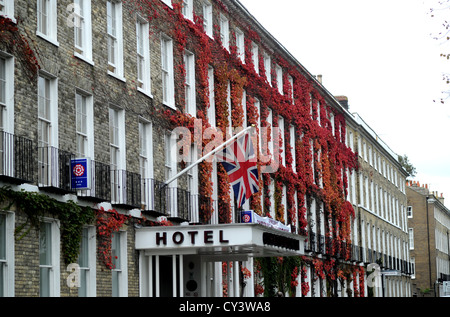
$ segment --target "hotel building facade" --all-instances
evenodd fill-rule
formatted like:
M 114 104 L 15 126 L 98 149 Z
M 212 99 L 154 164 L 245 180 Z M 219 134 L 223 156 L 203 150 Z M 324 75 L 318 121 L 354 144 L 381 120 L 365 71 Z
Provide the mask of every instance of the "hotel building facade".
M 4 0 L 0 1 L 2 36 L 0 47 L 1 131 L 0 292 L 1 296 L 186 296 L 273 296 L 279 292 L 286 296 L 410 296 L 406 228 L 405 176 L 394 156 L 382 146 L 360 120 L 339 103 L 238 1 L 183 0 L 109 1 Z M 207 153 L 212 140 L 254 125 L 252 139 L 258 159 L 259 191 L 239 209 L 222 163 L 205 160 L 169 183 L 176 174 Z M 383 275 L 384 292 L 367 287 L 367 264 L 378 263 L 395 273 Z M 243 211 L 250 211 L 251 222 L 242 221 Z

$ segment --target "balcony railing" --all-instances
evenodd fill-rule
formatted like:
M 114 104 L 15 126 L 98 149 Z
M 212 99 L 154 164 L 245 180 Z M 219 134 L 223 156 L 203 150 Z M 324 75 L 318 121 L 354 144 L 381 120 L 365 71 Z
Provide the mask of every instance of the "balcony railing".
M 135 207 L 137 208 L 141 206 L 141 183 L 140 174 L 135 173 L 125 170 L 110 170 L 111 178 L 111 204 L 126 207 Z
M 88 190 L 79 190 L 77 194 L 80 197 L 82 197 L 96 201 L 111 201 L 111 182 L 110 165 L 95 161 L 91 161 L 91 188 Z
M 47 189 L 56 192 L 72 192 L 71 185 L 71 161 L 75 156 L 74 154 L 54 147 L 38 147 L 38 181 L 39 187 Z
M 0 132 L 0 154 L 1 158 L 0 165 L 0 177 L 9 181 L 17 183 L 28 182 L 34 182 L 34 149 L 32 141 L 23 137 L 16 136 L 6 132 Z

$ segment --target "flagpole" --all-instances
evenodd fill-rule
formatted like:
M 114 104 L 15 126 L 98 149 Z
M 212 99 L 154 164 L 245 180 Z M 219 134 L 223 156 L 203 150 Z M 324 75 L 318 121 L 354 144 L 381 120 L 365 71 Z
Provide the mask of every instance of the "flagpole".
M 246 133 L 255 126 L 253 125 L 249 127 L 248 127 L 231 138 L 210 152 L 199 159 L 194 163 L 189 166 L 167 181 L 160 186 L 160 190 L 167 186 L 182 175 L 184 174 L 200 163 L 204 160 L 217 152 L 223 148 L 242 135 Z

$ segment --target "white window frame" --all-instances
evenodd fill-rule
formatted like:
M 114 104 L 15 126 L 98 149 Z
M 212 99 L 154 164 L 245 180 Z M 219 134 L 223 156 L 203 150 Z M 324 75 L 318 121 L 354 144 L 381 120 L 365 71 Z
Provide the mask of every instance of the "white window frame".
M 408 228 L 409 245 L 409 249 L 412 250 L 414 250 L 414 228 Z
M 274 158 L 274 135 L 273 116 L 273 112 L 271 108 L 268 108 L 269 113 L 266 120 L 269 125 L 270 125 L 271 129 L 270 141 L 267 142 L 268 150 L 269 151 L 272 158 L 273 160 Z
M 37 0 L 37 24 L 36 35 L 51 43 L 56 46 L 60 46 L 57 40 L 57 0 Z
M 96 297 L 96 226 L 87 226 L 83 228 L 82 247 L 87 247 L 87 255 L 88 257 L 87 262 L 87 266 L 83 266 L 79 262 L 80 268 L 80 277 L 79 275 L 81 286 L 78 295 L 80 297 Z M 85 271 L 84 273 L 86 278 L 84 281 L 81 277 L 81 271 Z M 84 288 L 85 294 L 81 293 Z M 81 256 L 81 248 L 80 250 L 80 254 L 79 261 Z M 87 237 L 83 234 L 86 233 Z M 87 241 L 83 240 L 87 238 Z M 84 286 L 83 283 L 87 283 Z
M 196 117 L 196 93 L 195 70 L 195 55 L 189 51 L 185 51 L 184 58 L 184 62 L 186 74 L 185 81 L 185 112 L 189 114 L 194 117 Z
M 4 101 L 0 100 L 0 109 L 1 113 L 0 118 L 0 130 L 7 132 L 14 135 L 14 57 L 6 53 L 0 52 L 0 59 L 3 61 L 5 78 L 0 78 L 0 89 L 5 90 L 3 91 L 4 97 Z
M 14 273 L 15 269 L 15 257 L 14 246 L 15 240 L 14 236 L 15 222 L 15 214 L 12 212 L 0 212 L 0 216 L 5 220 L 2 224 L 0 220 L 0 225 L 5 229 L 3 238 L 4 239 L 0 239 L 0 243 L 3 240 L 4 246 L 0 246 L 4 251 L 4 257 L 0 255 L 0 264 L 3 268 L 0 272 L 0 274 L 3 270 L 2 280 L 5 281 L 0 285 L 3 289 L 0 290 L 0 294 L 4 297 L 14 297 L 15 291 L 15 277 Z
M 152 97 L 151 90 L 151 73 L 150 54 L 149 31 L 149 23 L 145 20 L 139 17 L 138 16 L 136 23 L 137 55 L 137 80 L 138 86 L 137 90 L 151 97 Z
M 161 40 L 161 60 L 162 80 L 163 104 L 173 109 L 176 109 L 175 104 L 174 72 L 173 51 L 173 40 L 165 35 L 162 35 Z
M 245 37 L 243 32 L 238 28 L 236 28 L 235 32 L 236 38 L 237 58 L 240 59 L 243 64 L 245 64 Z
M 230 38 L 229 33 L 229 20 L 222 14 L 220 14 L 220 36 L 223 48 L 224 47 L 228 52 L 229 50 L 229 42 Z
M 266 53 L 264 53 L 264 63 L 266 79 L 269 85 L 272 86 L 271 68 L 271 57 Z
M 292 155 L 292 168 L 295 174 L 296 172 L 297 174 L 296 167 L 296 143 L 295 145 L 296 140 L 295 131 L 295 127 L 294 125 L 290 125 L 289 131 L 290 135 L 291 157 Z
M 211 126 L 212 127 L 216 127 L 216 117 L 215 100 L 214 79 L 214 69 L 211 65 L 208 68 L 208 74 L 209 94 L 209 100 L 210 104 L 207 113 L 208 111 L 208 119 Z
M 283 95 L 284 95 L 283 86 L 283 71 L 281 67 L 282 66 L 276 65 L 276 74 L 277 78 L 276 79 L 277 83 L 277 87 L 280 94 Z
M 80 154 L 78 146 L 78 139 L 84 137 L 85 139 L 85 151 L 84 156 L 93 159 L 94 157 L 94 121 L 93 100 L 93 96 L 81 90 L 77 89 L 75 93 L 75 100 L 76 122 L 77 144 L 77 154 Z M 80 115 L 84 116 L 86 121 L 86 131 L 79 131 L 78 126 L 78 120 Z M 78 104 L 81 100 L 82 103 L 84 100 L 85 108 L 85 114 L 81 114 L 78 110 Z
M 39 175 L 39 184 L 41 179 L 45 180 L 44 185 L 52 184 L 57 181 L 59 175 L 52 175 L 52 170 L 51 166 L 58 166 L 58 158 L 55 158 L 56 161 L 52 161 L 51 148 L 58 148 L 58 79 L 48 73 L 41 71 L 38 77 L 38 148 L 42 148 L 39 152 L 38 157 L 38 161 L 40 173 L 46 173 Z M 46 109 L 47 115 L 48 116 L 42 117 L 39 110 L 42 106 L 42 98 L 48 99 L 48 109 Z M 43 135 L 41 129 L 41 125 L 47 126 L 45 132 L 48 140 L 42 140 Z M 41 86 L 44 83 L 45 96 L 40 96 Z M 42 169 L 42 166 L 46 166 L 46 169 Z
M 281 144 L 280 152 L 282 160 L 282 165 L 285 166 L 286 164 L 286 157 L 285 152 L 286 149 L 285 144 L 285 140 L 284 117 L 280 116 L 278 116 L 278 127 L 280 132 L 279 134 L 281 138 L 282 146 Z M 278 139 L 277 142 L 278 144 Z
M 203 3 L 203 27 L 206 34 L 211 38 L 213 38 L 213 8 L 212 4 L 208 1 L 205 0 Z
M 113 147 L 118 150 L 118 154 L 116 162 L 116 170 L 126 170 L 126 155 L 125 132 L 125 111 L 117 106 L 110 105 L 109 110 L 109 122 L 110 130 L 112 129 L 117 131 L 117 136 L 113 136 L 113 141 L 110 137 L 110 147 Z M 111 118 L 111 116 L 116 116 L 117 114 L 117 118 Z M 118 122 L 112 122 L 116 120 Z
M 44 223 L 50 224 L 51 239 L 50 244 L 51 256 L 49 264 L 39 264 L 40 269 L 49 269 L 49 297 L 60 297 L 60 228 L 60 224 L 59 220 L 47 218 L 43 218 L 41 224 Z M 41 241 L 41 237 L 39 234 L 39 255 L 41 252 Z M 41 282 L 39 287 L 42 287 Z M 41 298 L 42 296 L 41 292 L 40 294 Z
M 185 18 L 189 20 L 193 21 L 193 10 L 194 12 L 193 4 L 193 0 L 182 0 L 182 12 Z
M 107 7 L 107 38 L 108 60 L 108 74 L 122 81 L 125 81 L 124 75 L 123 52 L 123 45 L 124 47 L 123 38 L 122 5 L 122 1 L 109 0 L 106 5 Z M 115 52 L 113 60 L 110 55 L 110 50 Z
M 254 65 L 254 69 L 257 74 L 259 74 L 259 48 L 257 44 L 253 42 L 252 43 L 252 60 Z
M 112 272 L 112 296 L 121 297 L 128 297 L 128 281 L 127 248 L 127 231 L 120 231 L 118 232 L 114 232 L 111 240 L 119 238 L 118 245 L 119 249 L 117 254 L 114 251 L 114 241 L 110 244 L 112 245 L 111 249 L 112 257 L 113 264 L 116 264 L 116 267 L 113 267 Z M 117 282 L 117 290 L 114 286 L 115 282 Z M 117 266 L 118 263 L 120 267 Z
M 16 22 L 16 20 L 14 16 L 14 0 L 1 0 L 0 3 L 0 15 L 6 16 L 7 17 L 13 21 L 15 24 Z
M 295 104 L 294 93 L 294 81 L 292 76 L 288 74 L 287 77 L 288 75 L 288 81 L 290 85 L 291 90 L 290 97 L 292 100 L 292 104 Z
M 74 10 L 75 15 L 74 26 L 74 56 L 79 58 L 92 65 L 94 65 L 92 54 L 92 28 L 91 5 L 91 0 L 74 0 Z M 77 38 L 78 40 L 81 35 L 81 43 L 77 43 Z M 78 32 L 76 31 L 81 30 Z
M 165 134 L 165 181 L 167 181 L 175 175 L 177 171 L 177 155 L 176 151 L 177 147 L 176 142 L 177 142 L 175 133 L 167 131 Z M 177 205 L 177 193 L 176 189 L 178 186 L 178 180 L 176 179 L 167 185 L 167 189 L 170 193 L 169 198 L 167 201 L 168 206 L 167 207 L 168 214 L 174 217 L 178 216 Z
M 154 169 L 153 166 L 153 126 L 151 122 L 146 120 L 142 118 L 139 118 L 139 148 L 140 164 L 141 186 L 141 196 L 142 204 L 146 206 L 147 210 L 153 210 L 154 206 L 154 197 L 152 188 L 153 188 Z

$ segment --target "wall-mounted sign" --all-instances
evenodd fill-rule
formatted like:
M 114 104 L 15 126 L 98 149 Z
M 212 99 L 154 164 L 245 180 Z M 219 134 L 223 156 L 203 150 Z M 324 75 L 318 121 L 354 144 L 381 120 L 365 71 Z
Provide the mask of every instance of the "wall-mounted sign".
M 218 257 L 243 257 L 254 256 L 258 257 L 275 256 L 289 256 L 300 255 L 304 253 L 304 243 L 305 237 L 256 223 L 241 223 L 237 224 L 202 225 L 190 226 L 148 227 L 137 229 L 135 240 L 135 246 L 137 250 L 145 250 L 154 255 L 159 254 L 202 254 L 203 256 Z
M 90 172 L 91 172 L 90 165 L 91 162 L 89 158 L 80 158 L 71 160 L 71 185 L 72 189 L 79 189 L 77 190 L 86 189 L 90 189 L 91 187 L 90 181 L 91 177 Z
M 281 230 L 287 232 L 291 232 L 291 230 L 290 226 L 285 225 L 282 223 L 271 218 L 267 217 L 262 217 L 258 215 L 251 210 L 249 211 L 242 211 L 241 214 L 241 222 L 244 223 L 255 223 L 259 224 L 279 230 Z

